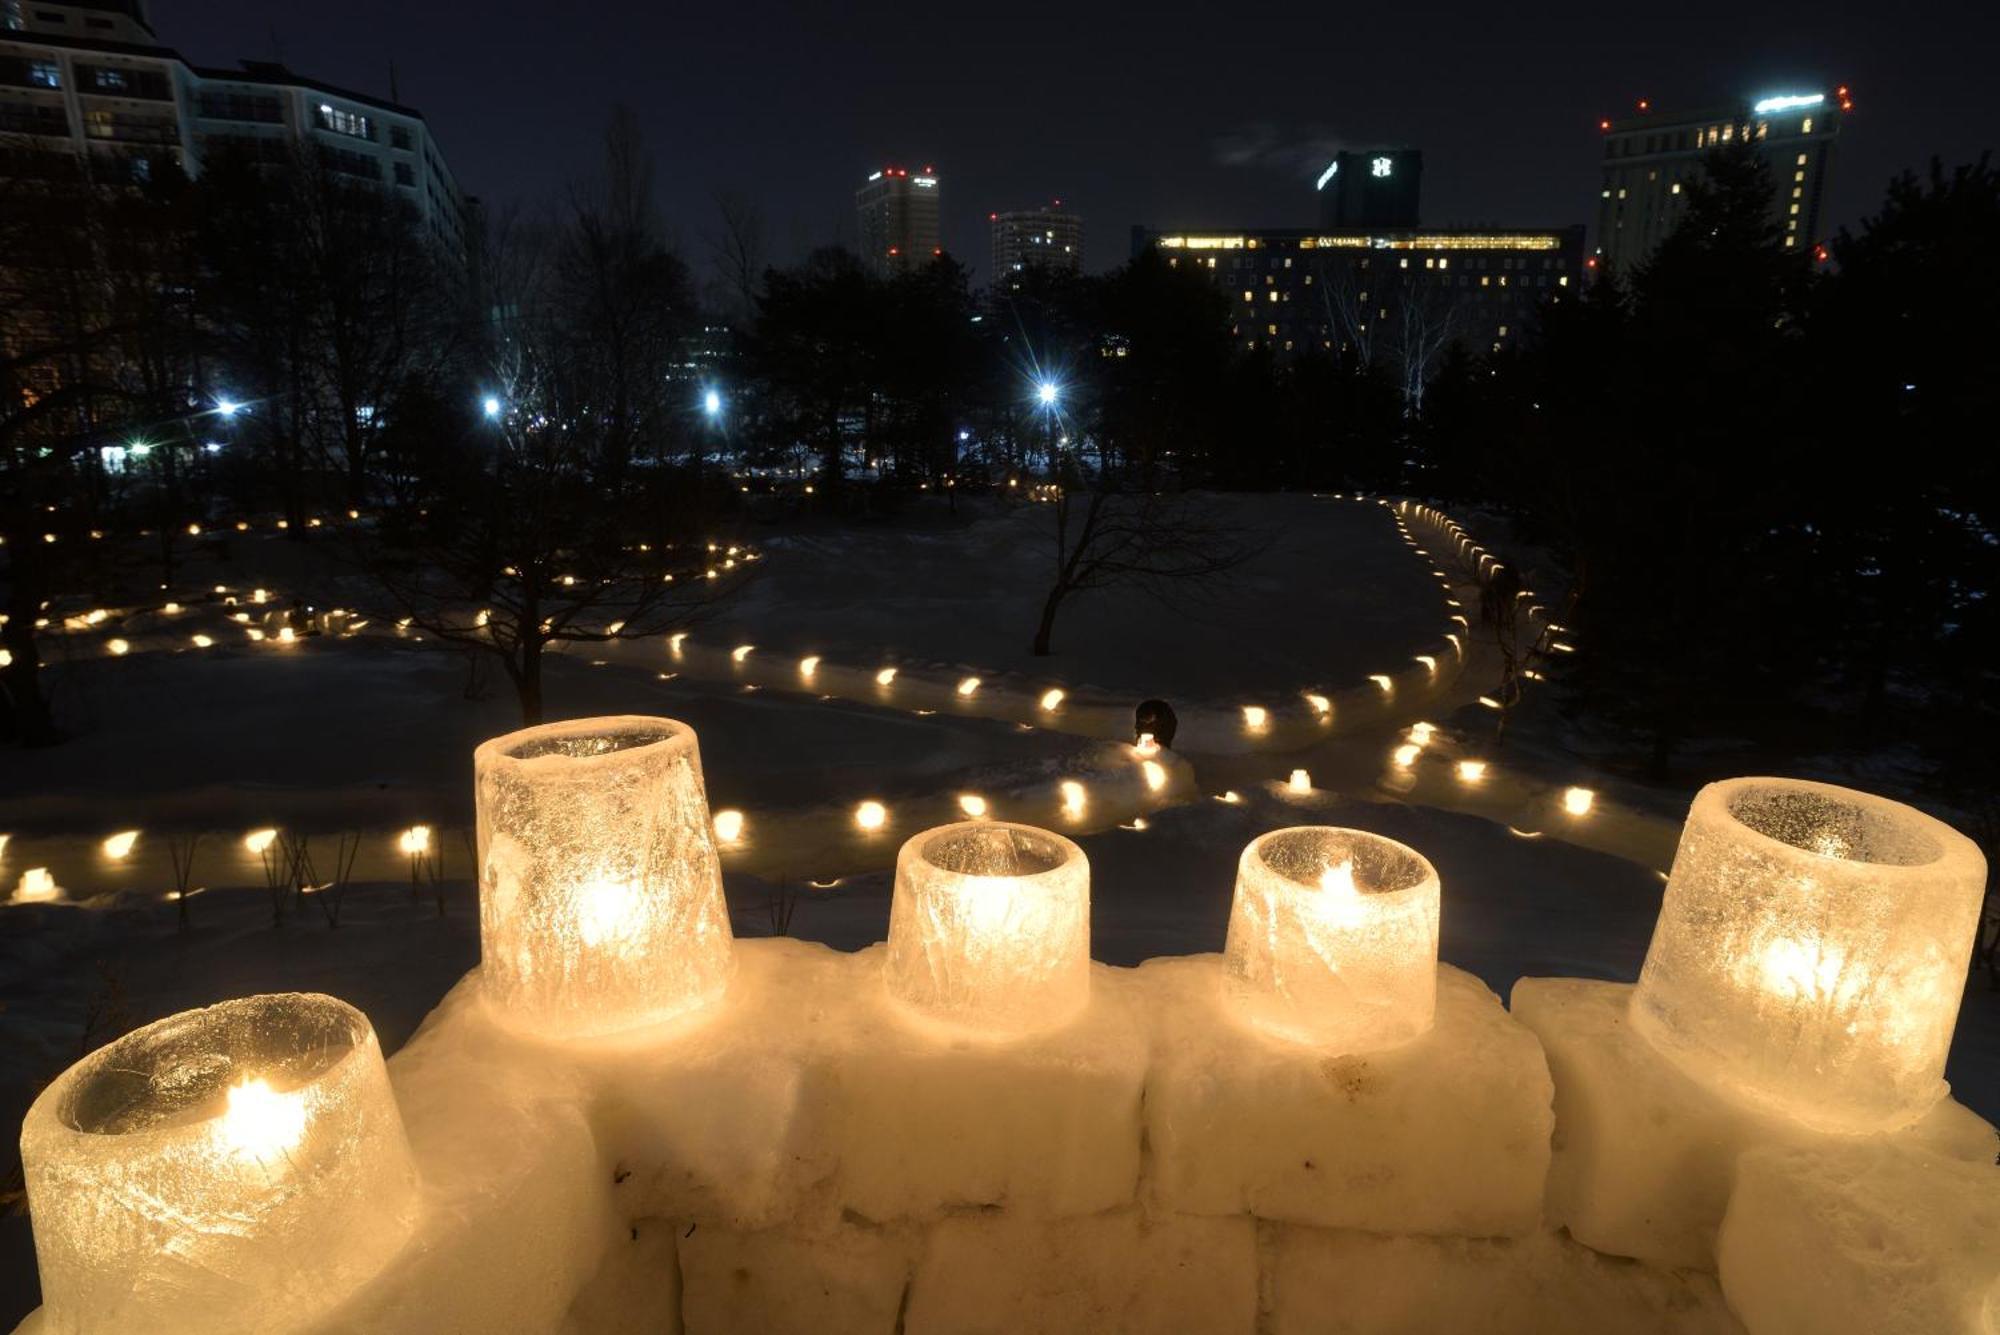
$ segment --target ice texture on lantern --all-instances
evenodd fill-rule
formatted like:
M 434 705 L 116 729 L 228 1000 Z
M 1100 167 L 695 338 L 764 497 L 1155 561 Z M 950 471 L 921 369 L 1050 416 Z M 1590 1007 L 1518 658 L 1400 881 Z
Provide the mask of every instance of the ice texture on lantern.
M 1708 785 L 1697 795 L 1683 831 L 1631 1012 L 1633 1028 L 1696 1078 L 1718 1082 L 1824 1130 L 1857 1131 L 1898 1127 L 1918 1119 L 1945 1091 L 1941 1077 L 1968 966 L 1985 883 L 1985 861 L 1975 845 L 1943 823 L 1900 803 L 1831 785 L 1774 778 L 1745 778 Z
M 364 1015 L 334 998 L 311 993 L 249 997 L 175 1015 L 135 1031 L 77 1063 L 40 1095 L 23 1124 L 22 1153 L 44 1300 L 42 1331 L 243 1332 L 304 1327 L 377 1273 L 408 1237 L 418 1213 L 416 1172 L 375 1034 Z
M 1052 832 L 1008 822 L 977 821 L 937 827 L 907 840 L 898 854 L 884 979 L 891 994 L 914 1011 L 966 1030 L 1009 1036 L 1058 1027 L 1072 1019 L 1089 1000 L 1089 868 L 1080 847 Z
M 514 1023 L 549 1034 L 603 1034 L 696 1011 L 720 995 L 732 974 L 732 943 L 695 733 L 685 725 L 663 717 L 619 716 L 543 725 L 487 741 L 476 752 L 483 986 Z
M 1263 1030 L 1291 1040 L 1353 1052 L 1391 1047 L 1423 1034 L 1431 1027 L 1435 1011 L 1440 895 L 1440 880 L 1430 862 L 1403 844 L 1358 830 L 1304 825 L 1270 832 L 1247 845 L 1242 854 L 1225 946 L 1224 991 L 1239 1013 Z

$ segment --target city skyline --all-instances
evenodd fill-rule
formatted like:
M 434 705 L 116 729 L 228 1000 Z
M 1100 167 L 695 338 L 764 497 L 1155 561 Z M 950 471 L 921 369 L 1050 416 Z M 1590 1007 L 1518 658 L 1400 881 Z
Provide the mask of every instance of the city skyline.
M 1937 155 L 1960 162 L 2000 139 L 1980 57 L 2000 21 L 1980 13 L 1928 24 L 1922 7 L 1815 26 L 1785 15 L 1685 16 L 1631 35 L 1581 9 L 1538 15 L 1532 24 L 1460 5 L 1446 18 L 1368 14 L 1369 48 L 1407 48 L 1422 59 L 1353 63 L 1357 25 L 1301 10 L 1259 16 L 1250 81 L 1211 79 L 1218 51 L 1196 29 L 1228 32 L 1196 12 L 1161 11 L 1138 29 L 1107 8 L 1079 7 L 1066 41 L 976 39 L 978 12 L 951 8 L 926 25 L 875 24 L 813 10 L 755 6 L 727 14 L 613 5 L 564 14 L 543 5 L 393 7 L 371 0 L 336 11 L 242 0 L 157 0 L 153 16 L 161 41 L 208 66 L 274 57 L 359 90 L 386 96 L 393 64 L 401 98 L 425 109 L 466 190 L 498 206 L 551 197 L 594 167 L 597 141 L 614 99 L 634 107 L 657 159 L 661 209 L 691 252 L 713 225 L 716 192 L 747 196 L 765 217 L 775 263 L 830 241 L 857 245 L 852 190 L 879 163 L 918 153 L 956 182 L 943 219 L 944 248 L 984 276 L 988 213 L 1056 195 L 1093 221 L 1084 259 L 1093 272 L 1123 260 L 1129 226 L 1293 226 L 1312 220 L 1312 181 L 1336 149 L 1392 142 L 1421 146 L 1427 157 L 1426 225 L 1595 225 L 1603 118 L 1628 115 L 1642 96 L 1661 106 L 1693 106 L 1845 82 L 1857 100 L 1824 216 L 1829 232 L 1874 208 L 1891 174 Z M 1034 114 L 1033 88 L 1054 80 L 1087 92 L 1057 126 Z M 701 50 L 683 66 L 662 53 Z

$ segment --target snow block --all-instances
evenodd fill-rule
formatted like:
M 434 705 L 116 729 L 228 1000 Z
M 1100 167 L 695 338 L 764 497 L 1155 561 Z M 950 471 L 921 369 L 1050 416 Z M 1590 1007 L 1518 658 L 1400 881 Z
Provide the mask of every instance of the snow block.
M 2000 1170 L 1992 1163 L 1955 1160 L 1920 1147 L 1876 1140 L 1806 1149 L 1759 1149 L 1743 1156 L 1719 1242 L 1720 1275 L 1725 1295 L 1751 1335 L 1985 1335 L 2000 1329 Z
M 1515 983 L 1510 1000 L 1516 1017 L 1541 1039 L 1556 1086 L 1556 1133 L 1547 1204 L 1547 1220 L 1598 1251 L 1682 1267 L 1715 1268 L 1715 1237 L 1729 1200 L 1737 1159 L 1752 1146 L 1835 1144 L 1842 1139 L 1790 1122 L 1725 1091 L 1701 1086 L 1655 1050 L 1626 1024 L 1631 985 L 1579 979 L 1525 978 Z M 1944 1099 L 1920 1123 L 1894 1136 L 1955 1158 L 1991 1161 L 1996 1147 L 1993 1129 L 1963 1106 Z
M 627 1219 L 668 1218 L 752 1230 L 785 1221 L 800 1227 L 827 1216 L 821 1186 L 833 1173 L 832 1104 L 829 1059 L 835 1018 L 846 1008 L 845 995 L 857 985 L 852 958 L 825 947 L 782 938 L 736 942 L 736 974 L 720 1006 L 690 1021 L 540 1049 L 542 1062 L 570 1061 L 592 1091 L 594 1128 L 616 1181 L 615 1204 Z
M 683 1228 L 678 1241 L 684 1329 L 699 1335 L 721 1332 L 758 1332 L 762 1335 L 894 1335 L 917 1248 L 914 1234 L 861 1226 L 839 1226 L 813 1237 L 782 1230 L 750 1233 L 694 1226 Z
M 413 1238 L 389 1267 L 319 1327 L 330 1335 L 479 1335 L 498 1330 L 557 1331 L 577 1292 L 588 1282 L 621 1224 L 611 1204 L 611 1174 L 599 1155 L 586 1114 L 587 1093 L 571 1071 L 521 1064 L 517 1040 L 492 1023 L 472 976 L 449 993 L 411 1041 L 387 1063 L 421 1177 L 420 1213 Z
M 677 1226 L 668 1221 L 644 1220 L 633 1223 L 605 1249 L 600 1266 L 577 1295 L 556 1335 L 681 1335 L 681 1277 L 676 1254 Z
M 854 955 L 847 1010 L 831 1060 L 836 1066 L 838 1157 L 836 1195 L 841 1209 L 870 1222 L 931 1218 L 953 1208 L 1001 1206 L 1033 1216 L 1087 1214 L 1129 1204 L 1134 1200 L 1141 1159 L 1140 1111 L 1147 1056 L 1146 1029 L 1131 998 L 1130 971 L 1092 964 L 1090 1001 L 1080 1015 L 1062 1028 L 1014 1039 L 988 1039 L 944 1029 L 896 1004 L 882 981 L 883 946 Z
M 1550 1078 L 1537 1042 L 1474 976 L 1440 965 L 1434 1028 L 1394 1049 L 1340 1057 L 1265 1036 L 1238 1018 L 1223 1001 L 1219 956 L 1148 960 L 1137 972 L 1153 1029 L 1153 1065 L 1145 1095 L 1153 1200 L 1162 1209 L 1209 1215 L 1248 1213 L 1260 1218 L 1381 1232 L 1485 1236 L 1527 1233 L 1539 1227 L 1552 1124 Z
M 1518 1238 L 1395 1237 L 1269 1224 L 1262 1226 L 1265 1269 L 1262 1335 L 1429 1335 L 1449 1331 L 1509 1335 L 1736 1335 L 1740 1331 L 1712 1277 L 1698 1273 L 1665 1271 L 1599 1255 L 1557 1234 L 1542 1231 Z
M 1256 1329 L 1258 1272 L 1254 1227 L 1250 1219 L 1146 1218 L 1136 1208 L 1099 1215 L 1039 1221 L 1008 1215 L 956 1216 L 931 1229 L 911 1287 L 903 1328 L 908 1335 L 1067 1335 L 1178 1335 L 1250 1335 Z

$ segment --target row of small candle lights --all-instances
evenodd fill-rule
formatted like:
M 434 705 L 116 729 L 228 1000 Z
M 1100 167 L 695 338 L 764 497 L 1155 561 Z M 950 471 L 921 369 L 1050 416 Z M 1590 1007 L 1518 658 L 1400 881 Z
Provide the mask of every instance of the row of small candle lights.
M 415 1217 L 414 1168 L 377 1045 L 364 1017 L 327 997 L 251 998 L 160 1021 L 86 1057 L 39 1096 L 22 1141 L 49 1328 L 240 1329 L 275 1309 L 302 1323 L 367 1280 Z M 1695 800 L 1633 1006 L 1633 1027 L 1693 1076 L 1755 1097 L 1801 1121 L 1853 1130 L 1904 1125 L 1935 1101 L 1984 886 L 1984 861 L 1969 840 L 1909 807 L 1826 785 L 1754 778 L 1710 786 Z M 727 812 L 710 815 L 694 731 L 671 719 L 632 716 L 545 725 L 490 740 L 475 752 L 483 998 L 499 1021 L 550 1040 L 571 1041 L 665 1023 L 692 1024 L 726 1003 L 735 959 L 716 846 Z M 1217 1003 L 1253 1032 L 1325 1054 L 1371 1052 L 1419 1039 L 1433 1025 L 1441 880 L 1419 851 L 1363 830 L 1297 825 L 1255 838 L 1240 856 Z M 1020 1042 L 1068 1023 L 1090 1003 L 1089 863 L 1079 846 L 1051 830 L 973 819 L 913 835 L 898 856 L 882 986 L 911 1022 L 961 1041 Z M 241 1247 L 242 1238 L 270 1230 L 283 1248 Z

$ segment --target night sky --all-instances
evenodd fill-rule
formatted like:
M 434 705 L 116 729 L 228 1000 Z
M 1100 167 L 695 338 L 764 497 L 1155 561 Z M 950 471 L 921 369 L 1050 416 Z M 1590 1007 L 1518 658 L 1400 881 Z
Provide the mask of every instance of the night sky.
M 402 100 L 425 112 L 464 188 L 497 207 L 546 199 L 593 168 L 609 104 L 622 99 L 638 111 L 657 162 L 661 206 L 691 261 L 703 263 L 719 190 L 750 197 L 762 212 L 778 262 L 828 240 L 854 241 L 853 189 L 880 164 L 936 165 L 945 186 L 945 245 L 984 276 L 988 210 L 1033 206 L 1057 195 L 1085 217 L 1089 267 L 1106 268 L 1126 257 L 1129 225 L 1308 225 L 1313 219 L 1312 179 L 1333 147 L 1407 143 L 1425 150 L 1424 219 L 1427 223 L 1595 224 L 1600 116 L 1625 115 L 1642 95 L 1662 109 L 1848 83 L 1858 103 L 1841 136 L 1828 219 L 1837 226 L 1871 212 L 1893 172 L 1937 154 L 1954 163 L 2000 143 L 1993 63 L 2000 50 L 2000 7 L 1978 3 L 1819 4 L 1717 5 L 1547 6 L 1501 3 L 1103 5 L 1059 3 L 872 7 L 813 4 L 397 0 L 153 0 L 160 39 L 201 65 L 279 56 L 300 73 L 386 97 L 393 60 Z

